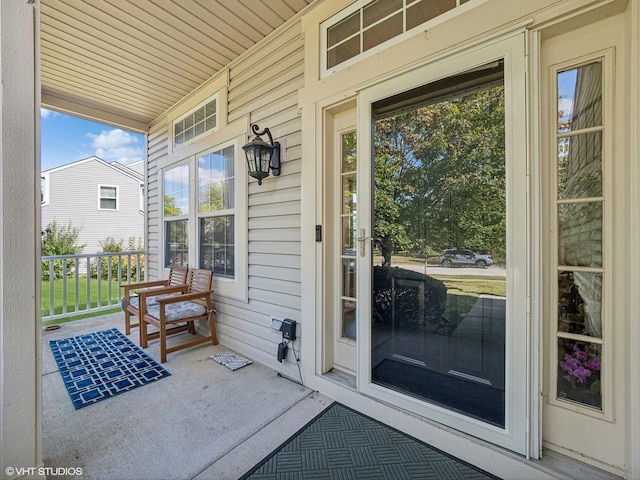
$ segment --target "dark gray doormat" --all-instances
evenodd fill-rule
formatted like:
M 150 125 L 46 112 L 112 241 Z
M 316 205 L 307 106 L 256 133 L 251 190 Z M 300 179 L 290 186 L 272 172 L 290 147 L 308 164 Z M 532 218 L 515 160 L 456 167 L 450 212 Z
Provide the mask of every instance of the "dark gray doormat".
M 392 480 L 415 479 L 494 479 L 498 478 L 465 462 L 459 460 L 401 432 L 338 403 L 334 403 L 244 475 L 240 479 L 262 480 L 325 479 L 361 479 L 366 480 L 387 479 Z

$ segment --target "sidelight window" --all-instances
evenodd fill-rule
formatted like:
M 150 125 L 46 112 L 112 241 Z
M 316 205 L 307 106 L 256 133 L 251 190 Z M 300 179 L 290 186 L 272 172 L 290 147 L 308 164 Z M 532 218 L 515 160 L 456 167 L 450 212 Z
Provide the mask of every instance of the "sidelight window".
M 603 115 L 603 65 L 601 61 L 594 62 L 562 70 L 556 74 L 557 98 L 557 119 L 556 141 L 558 146 L 556 171 L 557 268 L 557 286 L 558 316 L 556 332 L 557 356 L 557 370 L 556 395 L 558 400 L 598 409 L 602 410 L 602 370 L 605 365 L 603 354 L 606 348 L 603 332 L 603 282 L 606 277 L 603 238 L 605 215 L 603 177 L 603 140 L 607 133 Z

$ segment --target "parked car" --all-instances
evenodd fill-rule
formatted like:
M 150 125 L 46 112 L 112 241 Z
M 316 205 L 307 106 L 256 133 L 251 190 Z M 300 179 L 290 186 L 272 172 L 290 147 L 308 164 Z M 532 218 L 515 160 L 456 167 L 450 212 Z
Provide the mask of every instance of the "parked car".
M 440 265 L 449 268 L 455 266 L 465 266 L 474 265 L 479 268 L 485 268 L 493 264 L 493 260 L 491 254 L 482 254 L 476 253 L 468 249 L 458 248 L 450 248 L 444 250 L 437 260 Z

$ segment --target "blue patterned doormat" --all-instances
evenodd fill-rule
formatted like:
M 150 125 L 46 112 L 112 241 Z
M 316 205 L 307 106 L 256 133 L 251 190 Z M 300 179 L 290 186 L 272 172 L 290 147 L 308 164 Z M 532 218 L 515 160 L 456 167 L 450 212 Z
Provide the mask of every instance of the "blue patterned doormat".
M 74 407 L 78 409 L 163 378 L 171 374 L 117 329 L 106 330 L 60 340 L 51 340 L 50 345 L 64 382 Z
M 239 480 L 268 480 L 317 479 L 416 480 L 468 479 L 480 480 L 499 479 L 491 474 L 441 451 L 408 435 L 338 403 L 334 402 L 310 422 L 243 476 Z

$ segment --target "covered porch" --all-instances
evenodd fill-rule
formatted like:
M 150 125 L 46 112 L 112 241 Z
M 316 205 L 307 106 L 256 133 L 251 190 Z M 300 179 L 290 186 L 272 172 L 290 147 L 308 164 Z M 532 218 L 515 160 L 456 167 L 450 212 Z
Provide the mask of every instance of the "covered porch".
M 237 478 L 335 400 L 501 478 L 635 478 L 640 466 L 639 380 L 630 366 L 638 364 L 640 332 L 634 293 L 640 288 L 639 259 L 629 254 L 640 236 L 637 212 L 640 172 L 634 155 L 638 152 L 640 0 L 539 0 L 529 3 L 456 0 L 453 10 L 405 31 L 335 68 L 320 67 L 333 53 L 323 43 L 351 7 L 364 14 L 369 1 L 257 0 L 250 11 L 243 2 L 186 2 L 84 2 L 25 0 L 1 5 L 2 83 L 0 170 L 0 327 L 1 469 L 10 478 L 44 476 L 40 473 L 14 476 L 6 467 L 83 468 L 83 478 Z M 508 265 L 505 355 L 505 413 L 498 427 L 371 382 L 373 364 L 371 316 L 375 217 L 372 161 L 343 173 L 341 155 L 350 156 L 349 139 L 357 138 L 356 158 L 373 159 L 371 137 L 375 115 L 391 107 L 418 106 L 428 86 L 465 88 L 460 75 L 498 68 L 508 101 L 500 120 L 509 134 L 502 165 L 510 183 L 505 184 Z M 81 410 L 74 410 L 52 359 L 48 341 L 115 327 L 123 330 L 121 312 L 44 331 L 40 323 L 40 199 L 36 180 L 40 171 L 39 112 L 41 107 L 145 134 L 145 244 L 149 280 L 165 277 L 176 246 L 190 267 L 222 268 L 214 289 L 220 346 L 204 345 L 171 355 L 166 365 L 171 377 Z M 558 77 L 591 64 L 599 64 L 607 122 L 586 128 L 589 135 L 602 131 L 611 135 L 597 159 L 602 196 L 584 197 L 607 207 L 593 243 L 604 251 L 602 264 L 576 267 L 602 280 L 600 313 L 607 330 L 600 337 L 564 330 L 558 312 L 559 272 L 577 270 L 557 255 L 557 207 L 565 203 L 551 158 L 559 157 L 556 128 Z M 558 385 L 559 338 L 597 344 L 605 354 L 601 406 L 595 409 L 563 397 Z M 282 174 L 261 184 L 248 178 L 243 149 L 256 125 L 270 129 L 282 147 Z M 277 361 L 279 337 L 269 332 L 278 317 L 298 321 L 300 360 Z M 252 366 L 231 373 L 208 357 L 228 349 L 254 360 Z M 226 172 L 220 183 L 231 193 L 217 211 L 204 192 L 214 192 L 213 170 Z M 342 335 L 339 314 L 356 312 L 358 339 Z M 182 133 L 204 112 L 214 126 L 195 138 Z M 233 224 L 222 255 L 212 247 L 211 231 Z M 343 193 L 360 200 L 349 205 L 352 228 L 344 229 Z M 341 190 L 343 175 L 353 175 L 361 191 Z M 339 277 L 351 258 L 357 258 L 354 275 Z M 414 5 L 432 3 L 406 0 L 401 15 Z M 147 350 L 158 360 L 156 343 Z
M 82 478 L 99 479 L 133 478 L 140 479 L 235 479 L 241 476 L 331 404 L 331 399 L 293 381 L 280 376 L 273 370 L 256 362 L 238 370 L 233 371 L 213 361 L 210 356 L 229 349 L 220 344 L 214 347 L 210 343 L 171 354 L 164 366 L 172 375 L 163 379 L 77 410 L 73 407 L 52 354 L 49 341 L 114 328 L 124 331 L 122 312 L 62 324 L 60 329 L 42 332 L 43 430 L 43 458 L 45 466 L 53 468 L 82 469 Z M 153 341 L 146 351 L 152 358 L 159 359 L 159 343 Z M 138 329 L 128 337 L 138 345 Z

